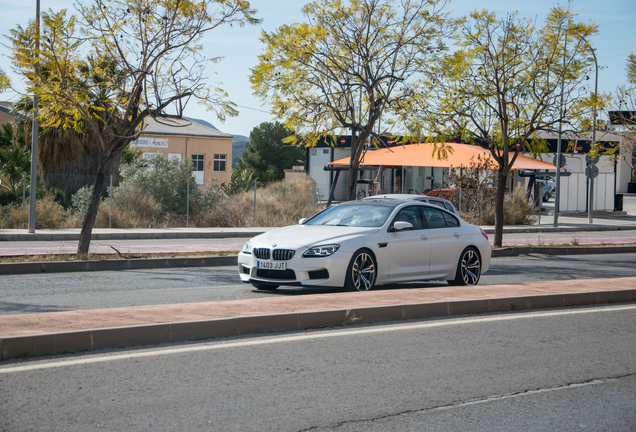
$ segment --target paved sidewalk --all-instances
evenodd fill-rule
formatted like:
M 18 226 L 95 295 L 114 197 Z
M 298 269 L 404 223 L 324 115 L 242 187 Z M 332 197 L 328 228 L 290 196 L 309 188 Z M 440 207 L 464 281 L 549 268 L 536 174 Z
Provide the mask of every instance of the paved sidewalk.
M 378 289 L 367 292 L 351 292 L 290 296 L 272 294 L 272 298 L 248 300 L 46 313 L 8 316 L 0 317 L 0 350 L 2 359 L 24 356 L 55 354 L 95 349 L 162 343 L 259 333 L 289 331 L 363 323 L 466 314 L 636 301 L 636 277 L 626 278 L 531 283 L 527 284 L 405 289 Z

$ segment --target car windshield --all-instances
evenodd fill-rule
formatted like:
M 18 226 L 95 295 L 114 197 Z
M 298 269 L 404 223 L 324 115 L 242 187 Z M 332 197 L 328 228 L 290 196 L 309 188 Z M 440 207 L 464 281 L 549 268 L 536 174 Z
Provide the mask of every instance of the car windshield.
M 305 222 L 305 225 L 347 226 L 348 227 L 379 227 L 383 225 L 393 210 L 393 206 L 369 205 L 340 205 L 329 208 Z

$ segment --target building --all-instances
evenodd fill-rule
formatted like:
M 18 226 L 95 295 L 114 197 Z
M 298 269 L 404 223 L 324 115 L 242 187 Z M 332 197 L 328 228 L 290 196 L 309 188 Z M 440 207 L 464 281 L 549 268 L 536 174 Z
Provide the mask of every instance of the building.
M 12 107 L 13 109 L 14 102 L 0 101 L 0 124 L 2 124 L 10 122 L 14 120 L 16 116 L 15 114 L 11 112 Z
M 157 120 L 147 117 L 145 127 L 139 138 L 131 143 L 131 147 L 136 147 L 142 149 L 144 158 L 149 158 L 160 152 L 169 160 L 191 160 L 194 166 L 193 175 L 198 185 L 205 186 L 212 180 L 218 184 L 231 182 L 232 140 L 232 135 L 221 132 L 214 128 L 189 119 L 161 118 Z

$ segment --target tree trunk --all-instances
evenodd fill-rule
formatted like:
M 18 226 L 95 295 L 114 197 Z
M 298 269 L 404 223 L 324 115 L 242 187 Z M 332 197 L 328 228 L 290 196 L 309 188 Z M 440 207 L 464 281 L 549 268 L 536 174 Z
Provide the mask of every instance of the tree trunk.
M 503 171 L 499 170 L 497 172 L 497 187 L 495 209 L 495 230 L 494 247 L 502 247 L 504 218 L 504 209 L 505 189 L 507 181 L 507 175 Z
M 99 206 L 102 191 L 106 177 L 106 172 L 108 171 L 112 156 L 107 157 L 109 158 L 104 158 L 100 161 L 94 183 L 90 201 L 84 217 L 78 245 L 77 254 L 78 257 L 88 254 L 92 232 Z

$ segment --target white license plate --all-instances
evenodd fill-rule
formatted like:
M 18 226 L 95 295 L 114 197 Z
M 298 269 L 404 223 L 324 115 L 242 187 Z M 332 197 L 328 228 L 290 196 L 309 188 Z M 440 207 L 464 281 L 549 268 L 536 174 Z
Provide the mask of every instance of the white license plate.
M 284 261 L 277 262 L 261 260 L 257 260 L 257 268 L 261 269 L 280 270 L 285 270 L 287 269 L 286 264 L 288 264 Z

